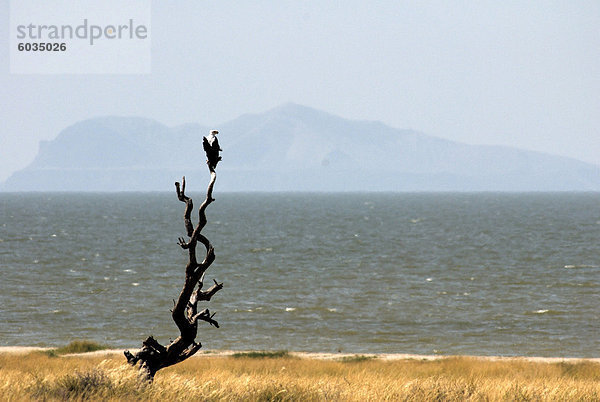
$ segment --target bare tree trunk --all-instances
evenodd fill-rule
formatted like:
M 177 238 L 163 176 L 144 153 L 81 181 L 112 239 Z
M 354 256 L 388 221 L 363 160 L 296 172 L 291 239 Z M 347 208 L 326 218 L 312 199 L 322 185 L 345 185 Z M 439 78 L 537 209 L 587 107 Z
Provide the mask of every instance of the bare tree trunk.
M 186 243 L 185 238 L 179 238 L 178 243 L 181 248 L 188 250 L 189 258 L 185 271 L 185 282 L 172 311 L 172 317 L 180 332 L 179 336 L 166 347 L 162 345 L 151 336 L 144 341 L 142 347 L 137 353 L 133 354 L 128 351 L 124 352 L 129 364 L 138 366 L 144 370 L 148 379 L 152 381 L 157 371 L 161 369 L 183 361 L 195 354 L 201 347 L 201 343 L 196 341 L 198 321 L 204 321 L 216 327 L 219 326 L 208 309 L 197 312 L 197 301 L 209 301 L 215 293 L 222 289 L 223 284 L 213 280 L 214 284 L 206 290 L 202 290 L 205 273 L 215 259 L 214 249 L 210 242 L 201 232 L 207 222 L 205 211 L 208 205 L 213 202 L 212 193 L 216 178 L 215 166 L 208 164 L 211 177 L 205 199 L 199 209 L 199 220 L 197 225 L 194 229 L 191 219 L 193 204 L 192 199 L 185 195 L 185 177 L 183 177 L 181 187 L 179 182 L 175 183 L 176 191 L 178 199 L 186 204 L 184 216 L 184 224 L 189 239 Z M 206 251 L 204 259 L 199 263 L 196 258 L 196 247 L 199 241 L 204 246 Z

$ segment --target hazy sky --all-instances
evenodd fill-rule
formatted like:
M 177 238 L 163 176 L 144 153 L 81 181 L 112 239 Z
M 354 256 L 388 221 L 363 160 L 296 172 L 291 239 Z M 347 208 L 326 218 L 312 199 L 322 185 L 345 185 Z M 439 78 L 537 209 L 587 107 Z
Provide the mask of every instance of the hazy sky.
M 54 138 L 60 130 L 79 120 L 100 115 L 133 115 L 153 118 L 168 125 L 195 122 L 216 126 L 243 113 L 264 111 L 285 102 L 294 102 L 353 119 L 379 120 L 394 127 L 416 129 L 432 135 L 469 143 L 508 145 L 573 157 L 600 165 L 600 1 L 426 1 L 422 2 L 380 1 L 152 1 L 152 75 L 10 75 L 8 52 L 8 0 L 0 0 L 0 14 L 5 16 L 0 29 L 0 83 L 2 90 L 0 136 L 0 181 L 33 160 L 40 140 Z

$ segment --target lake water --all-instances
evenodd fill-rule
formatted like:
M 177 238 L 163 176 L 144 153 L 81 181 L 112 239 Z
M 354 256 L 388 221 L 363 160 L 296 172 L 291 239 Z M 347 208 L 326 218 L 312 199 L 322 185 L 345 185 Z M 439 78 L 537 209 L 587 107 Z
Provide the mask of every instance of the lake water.
M 225 286 L 206 306 L 217 313 L 220 329 L 201 323 L 198 338 L 206 349 L 258 349 L 327 352 L 507 355 L 600 357 L 600 194 L 429 194 L 219 194 L 217 182 L 216 200 L 207 210 L 209 223 L 203 231 L 216 248 L 216 259 L 206 276 L 224 282 Z M 0 345 L 63 345 L 74 339 L 90 339 L 117 347 L 137 348 L 151 334 L 164 344 L 179 334 L 168 312 L 182 285 L 187 254 L 176 245 L 177 238 L 183 235 L 183 205 L 173 193 L 70 194 L 52 193 L 0 194 Z M 198 206 L 203 194 L 192 194 Z

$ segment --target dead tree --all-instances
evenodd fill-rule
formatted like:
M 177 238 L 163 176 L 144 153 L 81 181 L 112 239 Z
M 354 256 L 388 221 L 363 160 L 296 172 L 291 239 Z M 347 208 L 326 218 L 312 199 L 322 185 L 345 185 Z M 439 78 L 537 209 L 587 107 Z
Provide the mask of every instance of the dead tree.
M 215 166 L 208 164 L 211 177 L 205 199 L 199 209 L 199 220 L 197 225 L 194 229 L 191 219 L 193 207 L 192 199 L 185 194 L 185 177 L 183 177 L 181 187 L 179 182 L 175 183 L 176 191 L 178 199 L 186 204 L 184 216 L 185 228 L 189 239 L 186 243 L 184 238 L 178 238 L 178 245 L 183 249 L 188 250 L 189 258 L 185 271 L 185 282 L 172 311 L 172 317 L 180 332 L 179 336 L 166 347 L 162 345 L 151 336 L 144 341 L 141 349 L 134 354 L 127 351 L 123 352 L 129 364 L 139 366 L 145 373 L 148 380 L 152 381 L 157 371 L 161 369 L 183 361 L 195 354 L 201 347 L 201 343 L 195 341 L 199 321 L 204 321 L 216 327 L 220 327 L 207 308 L 199 312 L 196 304 L 200 301 L 209 301 L 224 285 L 215 280 L 213 285 L 206 290 L 202 290 L 205 273 L 215 259 L 214 249 L 210 242 L 201 232 L 207 222 L 205 211 L 208 205 L 213 202 L 212 193 L 216 178 Z M 198 242 L 205 246 L 206 253 L 204 259 L 198 263 L 196 256 L 196 249 Z

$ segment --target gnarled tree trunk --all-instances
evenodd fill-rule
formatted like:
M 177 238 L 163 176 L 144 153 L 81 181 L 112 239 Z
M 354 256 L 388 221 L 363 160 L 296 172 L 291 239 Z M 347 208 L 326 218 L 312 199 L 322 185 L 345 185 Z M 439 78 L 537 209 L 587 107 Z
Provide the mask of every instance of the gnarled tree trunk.
M 197 225 L 194 229 L 191 218 L 193 207 L 192 199 L 185 195 L 185 177 L 183 177 L 181 187 L 179 182 L 175 182 L 177 198 L 186 204 L 184 216 L 184 224 L 189 239 L 186 243 L 185 238 L 179 238 L 178 243 L 182 248 L 188 250 L 189 258 L 185 271 L 185 283 L 172 311 L 172 317 L 180 332 L 179 336 L 166 347 L 162 345 L 151 336 L 144 341 L 142 347 L 137 353 L 133 354 L 128 351 L 124 352 L 129 364 L 138 366 L 144 370 L 148 379 L 152 381 L 157 371 L 161 369 L 183 361 L 195 354 L 201 347 L 200 342 L 195 342 L 198 326 L 198 321 L 204 321 L 217 327 L 219 326 L 207 308 L 198 313 L 197 306 L 198 301 L 209 301 L 215 293 L 222 289 L 223 284 L 216 281 L 208 290 L 202 290 L 205 273 L 215 259 L 214 249 L 210 242 L 201 232 L 207 222 L 205 211 L 208 205 L 213 202 L 212 193 L 216 178 L 215 166 L 208 164 L 211 177 L 205 199 L 199 209 L 199 220 Z M 198 263 L 196 256 L 196 248 L 199 242 L 204 245 L 206 252 L 204 259 Z

